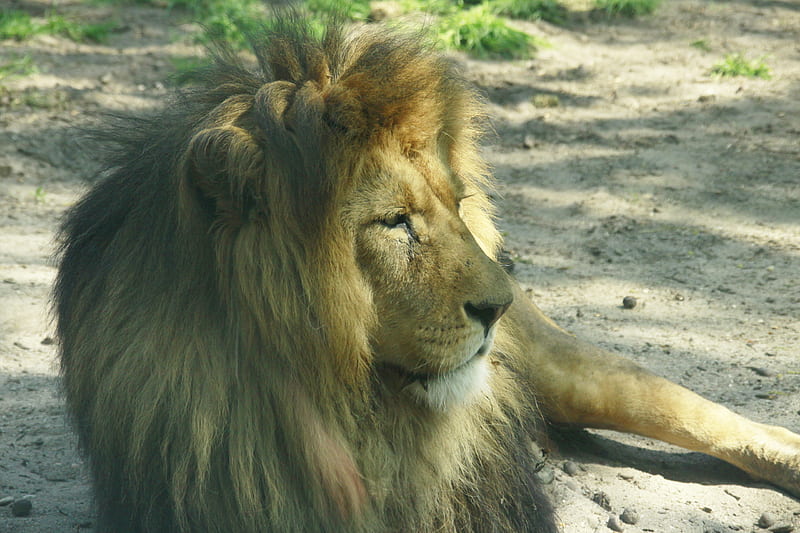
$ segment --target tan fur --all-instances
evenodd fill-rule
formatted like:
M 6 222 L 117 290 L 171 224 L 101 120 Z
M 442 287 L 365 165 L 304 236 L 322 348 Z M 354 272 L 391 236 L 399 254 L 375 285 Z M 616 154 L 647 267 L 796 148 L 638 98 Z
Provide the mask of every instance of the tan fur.
M 56 292 L 66 398 L 92 465 L 100 505 L 100 531 L 485 531 L 555 531 L 549 509 L 531 482 L 536 465 L 528 452 L 538 416 L 537 394 L 547 415 L 559 421 L 616 427 L 672 440 L 686 412 L 711 406 L 693 395 L 674 413 L 676 386 L 655 397 L 649 383 L 658 379 L 579 344 L 538 313 L 493 259 L 500 244 L 488 195 L 491 185 L 476 146 L 482 125 L 481 103 L 453 66 L 412 36 L 387 34 L 383 27 L 346 36 L 333 28 L 319 41 L 302 24 L 286 19 L 255 48 L 261 72 L 248 71 L 233 55 L 221 51 L 206 84 L 160 115 L 123 131 L 123 151 L 109 159 L 109 175 L 68 215 L 63 230 L 63 255 Z M 797 491 L 797 443 L 788 436 L 789 452 L 772 460 L 792 469 L 787 487 Z M 635 389 L 623 399 L 594 383 L 617 367 L 622 386 Z M 509 315 L 495 323 L 514 297 Z M 494 334 L 497 349 L 485 354 Z

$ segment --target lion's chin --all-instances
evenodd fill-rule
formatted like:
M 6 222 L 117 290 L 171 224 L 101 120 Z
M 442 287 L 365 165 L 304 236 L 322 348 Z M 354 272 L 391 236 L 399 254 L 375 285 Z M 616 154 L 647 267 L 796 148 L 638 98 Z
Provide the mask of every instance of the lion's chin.
M 418 379 L 406 386 L 405 390 L 419 403 L 438 411 L 446 411 L 454 407 L 470 404 L 480 397 L 488 389 L 489 375 L 489 366 L 488 357 L 482 354 L 478 354 L 461 366 L 445 374 Z

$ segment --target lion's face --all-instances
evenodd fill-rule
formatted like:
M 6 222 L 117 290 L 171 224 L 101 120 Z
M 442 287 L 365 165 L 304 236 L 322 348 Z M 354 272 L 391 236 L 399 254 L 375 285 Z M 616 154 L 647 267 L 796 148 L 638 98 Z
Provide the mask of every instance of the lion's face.
M 384 150 L 365 165 L 364 172 L 368 176 L 352 197 L 346 212 L 356 238 L 357 262 L 372 290 L 377 322 L 373 338 L 374 361 L 384 381 L 390 388 L 413 397 L 425 405 L 440 410 L 466 402 L 475 397 L 487 383 L 489 368 L 488 354 L 491 349 L 497 322 L 513 299 L 510 280 L 501 267 L 486 255 L 464 222 L 471 203 L 483 192 L 467 189 L 435 151 L 408 156 L 399 149 L 395 152 Z

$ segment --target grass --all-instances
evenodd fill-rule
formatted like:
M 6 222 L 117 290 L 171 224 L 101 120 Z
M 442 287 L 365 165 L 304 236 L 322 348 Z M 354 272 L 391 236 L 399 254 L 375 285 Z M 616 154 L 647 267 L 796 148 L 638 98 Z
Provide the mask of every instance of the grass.
M 247 41 L 246 35 L 257 30 L 268 17 L 268 10 L 262 0 L 168 0 L 168 7 L 173 8 L 184 8 L 196 22 L 200 23 L 205 30 L 198 38 L 202 43 L 221 39 L 242 49 Z M 310 12 L 314 23 L 318 23 L 323 17 L 333 15 L 352 20 L 367 20 L 370 12 L 369 0 L 306 0 L 304 3 L 306 11 Z M 105 0 L 113 3 L 121 0 Z M 152 0 L 137 0 L 148 3 Z
M 34 194 L 34 202 L 37 204 L 44 203 L 46 195 L 46 192 L 43 187 L 39 186 L 35 189 Z
M 10 78 L 24 76 L 36 73 L 37 69 L 30 56 L 20 56 L 0 61 L 0 81 Z
M 690 46 L 704 52 L 711 52 L 711 46 L 706 39 L 699 39 L 690 43 Z
M 14 10 L 4 10 L 0 12 L 0 39 L 9 39 L 22 40 L 31 36 L 37 33 L 38 26 L 34 22 L 28 14 L 22 11 Z
M 446 48 L 461 50 L 478 57 L 503 58 L 508 59 L 530 57 L 537 47 L 548 45 L 523 32 L 515 29 L 508 25 L 504 17 L 548 20 L 552 22 L 564 22 L 567 11 L 558 0 L 401 0 L 401 4 L 406 11 L 422 11 L 437 17 L 432 27 L 438 35 L 438 41 Z M 243 48 L 247 40 L 246 35 L 255 30 L 268 18 L 268 10 L 262 0 L 94 0 L 115 4 L 136 2 L 142 4 L 161 5 L 171 9 L 185 9 L 204 29 L 198 37 L 199 42 L 222 40 Z M 367 20 L 370 12 L 370 0 L 305 0 L 304 7 L 317 22 L 332 13 L 352 20 Z
M 633 18 L 638 16 L 647 15 L 653 13 L 660 3 L 660 0 L 595 0 L 595 6 L 600 9 L 605 11 L 609 16 L 618 16 L 620 15 Z
M 364 21 L 368 19 L 370 14 L 370 4 L 369 0 L 355 0 L 351 1 L 343 0 L 306 0 L 305 4 L 307 9 L 313 13 L 320 14 L 336 14 L 355 21 Z
M 108 22 L 93 24 L 85 24 L 74 22 L 59 15 L 48 15 L 42 28 L 43 33 L 55 34 L 64 36 L 76 42 L 103 42 L 107 40 L 109 33 L 118 25 L 114 22 Z
M 545 45 L 526 33 L 511 28 L 506 21 L 495 13 L 498 3 L 493 1 L 469 6 L 462 0 L 435 0 L 427 2 L 416 0 L 406 0 L 402 5 L 409 11 L 419 10 L 439 16 L 434 26 L 439 42 L 446 48 L 463 50 L 477 57 L 515 58 L 530 57 L 537 46 Z M 243 46 L 246 41 L 245 35 L 266 18 L 263 3 L 258 0 L 173 0 L 171 5 L 186 8 L 204 26 L 205 31 L 200 40 L 220 39 Z M 320 20 L 332 14 L 354 20 L 367 20 L 370 12 L 369 0 L 306 0 L 305 7 L 314 19 Z M 521 0 L 501 0 L 508 5 L 526 3 Z M 554 0 L 542 0 L 542 4 L 551 4 Z
M 447 48 L 452 48 L 466 51 L 472 55 L 483 58 L 496 58 L 513 59 L 531 57 L 536 48 L 547 44 L 526 33 L 510 27 L 504 20 L 493 13 L 490 4 L 481 4 L 476 6 L 443 16 L 439 21 L 437 28 L 439 41 Z
M 533 20 L 543 20 L 555 24 L 564 24 L 567 19 L 567 10 L 562 3 L 556 0 L 496 0 L 491 2 L 494 12 L 500 15 L 518 19 Z
M 75 41 L 84 41 L 101 42 L 105 40 L 110 32 L 116 25 L 112 22 L 93 24 L 85 24 L 72 21 L 59 15 L 49 14 L 41 22 L 33 19 L 30 15 L 23 11 L 15 10 L 5 10 L 0 13 L 0 39 L 6 39 L 23 40 L 39 34 L 61 35 Z
M 763 57 L 756 60 L 749 60 L 742 54 L 729 54 L 724 59 L 713 66 L 710 74 L 721 77 L 738 77 L 740 76 L 752 78 L 771 79 L 771 70 L 765 63 Z

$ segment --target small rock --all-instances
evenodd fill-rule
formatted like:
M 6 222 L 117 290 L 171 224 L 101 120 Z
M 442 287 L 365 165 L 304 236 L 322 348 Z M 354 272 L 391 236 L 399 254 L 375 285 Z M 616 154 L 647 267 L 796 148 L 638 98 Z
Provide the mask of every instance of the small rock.
M 562 468 L 564 472 L 571 476 L 575 476 L 579 472 L 579 468 L 577 464 L 571 461 L 567 461 L 563 463 Z
M 622 532 L 623 528 L 616 516 L 611 516 L 608 521 L 607 523 L 607 527 L 612 530 L 618 532 Z
M 634 525 L 638 523 L 639 519 L 638 512 L 634 510 L 629 508 L 625 508 L 619 517 L 621 521 L 627 524 Z
M 50 345 L 54 344 L 54 340 L 52 337 L 48 336 L 41 341 L 42 346 L 43 345 Z
M 26 498 L 22 498 L 14 501 L 12 505 L 12 515 L 16 517 L 24 517 L 29 516 L 32 509 L 32 503 L 30 499 Z
M 528 134 L 524 136 L 523 143 L 523 147 L 529 149 L 535 147 L 536 143 L 536 138 L 532 135 Z
M 591 500 L 607 511 L 611 510 L 610 498 L 608 496 L 605 492 L 600 491 L 593 494 Z
M 112 81 L 113 77 L 114 76 L 110 73 L 106 73 L 102 75 L 101 75 L 99 79 L 100 83 L 104 84 L 102 85 L 106 85 L 108 84 Z
M 623 308 L 628 309 L 632 309 L 636 307 L 637 303 L 637 301 L 635 297 L 631 296 L 627 296 L 623 298 L 622 304 Z
M 761 367 L 747 367 L 751 370 L 758 375 L 764 377 L 772 377 L 776 374 L 775 373 L 769 369 Z
M 555 108 L 560 106 L 560 100 L 557 95 L 547 94 L 537 94 L 532 97 L 531 101 L 535 108 Z
M 0 506 L 6 506 L 11 504 L 14 502 L 14 498 L 10 496 L 6 497 L 0 498 Z
M 768 512 L 764 512 L 760 517 L 757 524 L 760 528 L 766 529 L 771 527 L 775 524 L 776 520 L 773 514 Z
M 791 533 L 795 530 L 794 526 L 787 524 L 783 525 L 782 525 L 771 528 L 770 531 L 772 533 Z
M 555 475 L 553 468 L 546 467 L 537 472 L 534 474 L 540 483 L 547 485 L 553 482 Z

